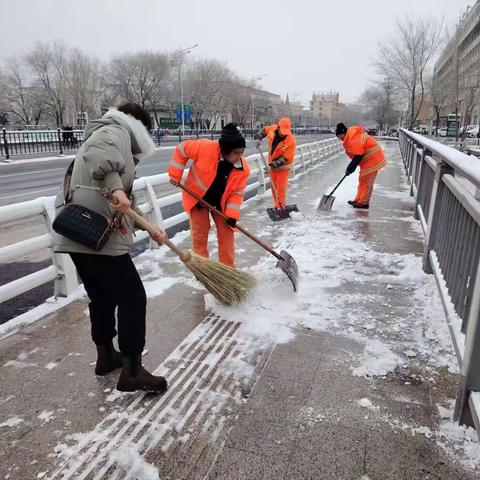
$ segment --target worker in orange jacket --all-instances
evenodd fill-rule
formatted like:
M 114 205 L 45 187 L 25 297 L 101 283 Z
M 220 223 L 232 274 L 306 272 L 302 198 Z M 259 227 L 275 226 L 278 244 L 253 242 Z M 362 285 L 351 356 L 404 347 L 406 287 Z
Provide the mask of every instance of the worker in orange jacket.
M 269 142 L 269 152 L 268 163 L 271 170 L 271 175 L 277 194 L 272 190 L 275 208 L 280 208 L 284 209 L 286 206 L 286 196 L 289 174 L 293 166 L 296 144 L 296 140 L 291 130 L 291 121 L 287 118 L 281 118 L 277 124 L 268 125 L 263 128 L 259 134 L 255 136 L 257 149 L 259 147 L 263 138 L 267 137 Z
M 186 179 L 185 184 L 207 202 L 217 208 L 228 217 L 228 221 L 212 211 L 212 216 L 216 226 L 219 252 L 219 262 L 233 267 L 235 262 L 234 239 L 234 231 L 236 224 L 240 217 L 240 208 L 243 201 L 245 189 L 250 172 L 250 167 L 243 155 L 246 145 L 245 139 L 236 126 L 231 123 L 223 127 L 220 139 L 216 141 L 204 139 L 184 141 L 176 147 L 168 169 L 171 183 L 177 185 L 181 182 L 183 173 L 189 160 L 193 161 Z M 189 216 L 190 226 L 192 237 L 193 251 L 201 256 L 208 257 L 208 236 L 210 228 L 210 218 L 208 209 L 201 206 L 194 197 L 182 191 L 182 201 L 184 210 Z
M 343 123 L 339 123 L 336 128 L 336 135 L 343 143 L 345 150 L 351 161 L 346 170 L 346 175 L 351 175 L 359 165 L 360 169 L 359 183 L 356 198 L 347 202 L 352 206 L 359 209 L 368 209 L 375 181 L 380 169 L 384 168 L 386 163 L 383 151 L 380 145 L 374 138 L 367 134 L 363 126 L 358 125 L 347 128 Z

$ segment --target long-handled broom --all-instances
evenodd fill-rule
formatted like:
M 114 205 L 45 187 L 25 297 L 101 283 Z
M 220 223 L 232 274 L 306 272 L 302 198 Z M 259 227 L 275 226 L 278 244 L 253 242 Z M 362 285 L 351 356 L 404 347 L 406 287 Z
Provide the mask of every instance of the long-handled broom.
M 163 243 L 175 253 L 196 278 L 205 288 L 209 292 L 220 302 L 226 305 L 232 305 L 240 303 L 247 295 L 250 290 L 256 285 L 256 281 L 254 277 L 247 273 L 221 263 L 196 254 L 187 250 L 183 250 L 168 239 L 164 239 Z M 130 208 L 124 213 L 134 220 L 137 225 L 146 230 L 150 234 L 157 230 L 157 227 L 149 222 Z M 111 192 L 103 190 L 102 193 L 109 201 L 113 202 L 114 198 Z

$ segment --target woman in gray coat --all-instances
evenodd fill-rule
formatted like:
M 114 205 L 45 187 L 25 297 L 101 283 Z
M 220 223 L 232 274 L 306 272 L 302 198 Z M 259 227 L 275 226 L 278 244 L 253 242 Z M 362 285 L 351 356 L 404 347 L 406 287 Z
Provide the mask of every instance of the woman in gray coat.
M 90 301 L 89 306 L 92 338 L 97 349 L 96 375 L 105 375 L 123 366 L 116 389 L 122 391 L 141 390 L 163 392 L 167 389 L 167 381 L 162 377 L 152 375 L 143 368 L 141 358 L 145 343 L 146 294 L 141 280 L 129 254 L 133 241 L 133 225 L 129 217 L 121 215 L 132 205 L 131 194 L 136 166 L 142 159 L 152 154 L 155 147 L 149 133 L 151 129 L 151 120 L 147 111 L 136 104 L 127 103 L 107 112 L 102 118 L 88 123 L 84 133 L 84 141 L 75 158 L 71 181 L 71 202 L 88 208 L 109 218 L 113 217 L 116 211 L 120 218 L 119 227 L 112 232 L 101 251 L 96 252 L 57 234 L 55 252 L 69 253 L 83 282 Z M 105 200 L 99 192 L 103 188 L 110 190 L 117 201 L 115 206 Z M 166 234 L 159 228 L 151 237 L 161 245 Z M 114 349 L 113 340 L 117 333 L 115 313 L 116 309 L 118 320 L 118 341 L 121 354 Z M 57 214 L 62 210 L 64 196 L 59 196 Z

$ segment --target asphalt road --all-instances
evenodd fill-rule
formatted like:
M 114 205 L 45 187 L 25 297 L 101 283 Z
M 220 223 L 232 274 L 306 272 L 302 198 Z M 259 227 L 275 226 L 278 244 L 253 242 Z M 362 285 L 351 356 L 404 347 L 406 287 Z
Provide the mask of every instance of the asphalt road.
M 65 170 L 71 161 L 70 157 L 61 158 L 43 159 L 37 162 L 21 160 L 13 161 L 13 163 L 0 165 L 0 205 L 6 205 L 34 199 L 43 196 L 50 196 L 56 194 L 63 180 Z M 158 149 L 154 156 L 140 164 L 137 168 L 137 177 L 148 176 L 165 172 L 172 154 L 172 149 L 168 147 L 164 149 Z M 297 136 L 297 142 L 301 144 L 315 141 L 332 136 L 328 134 Z M 252 140 L 248 140 L 246 154 L 249 155 L 256 152 Z

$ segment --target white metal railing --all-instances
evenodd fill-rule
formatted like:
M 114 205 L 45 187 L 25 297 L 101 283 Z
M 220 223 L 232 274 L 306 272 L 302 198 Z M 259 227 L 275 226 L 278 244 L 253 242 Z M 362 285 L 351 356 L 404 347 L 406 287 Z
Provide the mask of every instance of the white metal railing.
M 480 165 L 477 158 L 425 137 L 403 129 L 400 133 L 399 142 L 406 172 L 416 204 L 415 217 L 420 220 L 425 237 L 424 259 L 424 270 L 435 276 L 461 370 L 461 379 L 458 392 L 455 415 L 461 423 L 474 424 L 480 435 L 480 316 Z
M 52 264 L 44 269 L 0 286 L 0 304 L 30 290 L 53 280 L 55 287 L 55 297 L 68 297 L 74 294 L 78 288 L 77 276 L 73 263 L 68 255 L 54 253 L 53 248 L 53 239 L 51 226 L 55 216 L 54 197 L 41 197 L 34 200 L 0 207 L 0 226 L 15 221 L 19 221 L 36 216 L 44 217 L 45 233 L 38 236 L 0 247 L 0 263 L 8 263 L 45 248 L 50 248 Z M 160 209 L 179 204 L 181 200 L 181 191 L 157 198 L 154 188 L 169 183 L 168 173 L 138 178 L 134 183 L 133 191 L 145 201 L 138 206 L 139 210 L 152 222 L 165 229 L 175 226 L 187 221 L 188 217 L 184 212 L 164 217 Z M 342 149 L 341 144 L 335 137 L 321 141 L 297 146 L 294 167 L 291 174 L 293 176 L 325 161 Z M 247 158 L 251 168 L 251 176 L 245 193 L 263 194 L 267 190 L 269 182 L 268 177 L 265 173 L 259 154 L 254 154 Z M 138 231 L 135 237 L 135 243 L 148 238 L 148 232 Z M 173 150 L 174 147 L 166 147 L 165 150 Z

